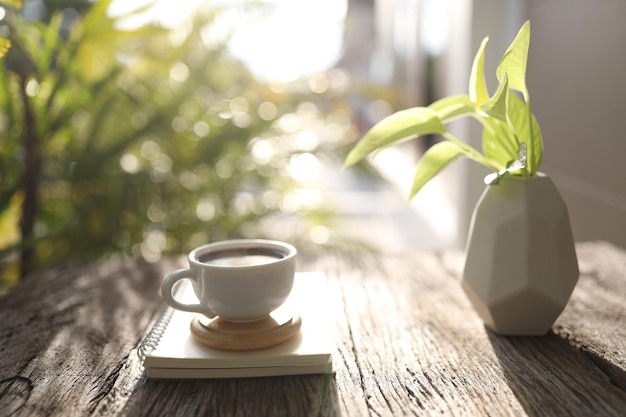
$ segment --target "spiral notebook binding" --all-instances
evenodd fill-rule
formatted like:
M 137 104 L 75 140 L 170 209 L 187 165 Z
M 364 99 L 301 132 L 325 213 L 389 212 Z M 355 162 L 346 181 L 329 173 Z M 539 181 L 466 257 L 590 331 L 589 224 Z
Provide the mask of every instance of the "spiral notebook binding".
M 148 354 L 156 349 L 175 311 L 172 307 L 166 306 L 159 316 L 151 330 L 150 330 L 137 349 L 137 354 L 142 363 Z M 186 287 L 186 282 L 183 282 L 178 285 L 174 292 L 175 299 L 182 294 Z

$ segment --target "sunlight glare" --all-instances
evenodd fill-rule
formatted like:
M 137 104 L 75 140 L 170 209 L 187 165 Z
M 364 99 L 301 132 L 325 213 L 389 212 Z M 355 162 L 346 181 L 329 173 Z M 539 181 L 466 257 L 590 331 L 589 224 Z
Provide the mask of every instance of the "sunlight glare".
M 313 153 L 302 153 L 291 156 L 287 169 L 291 176 L 291 177 L 300 182 L 306 182 L 314 180 L 319 176 L 321 167 L 318 159 Z
M 290 1 L 274 1 L 275 9 L 267 18 L 253 22 L 245 27 L 238 28 L 230 44 L 231 51 L 245 62 L 261 80 L 270 81 L 287 82 L 331 68 L 341 57 L 344 19 L 347 11 L 347 0 L 290 0 Z
M 262 18 L 245 18 L 245 24 L 234 23 L 233 16 L 242 21 L 239 9 L 225 15 L 227 27 L 236 26 L 228 47 L 232 54 L 243 61 L 261 81 L 286 83 L 304 77 L 328 70 L 339 60 L 342 54 L 344 21 L 347 11 L 347 0 L 266 0 L 262 2 L 270 6 Z M 113 0 L 108 9 L 109 16 L 122 16 L 141 7 L 152 4 L 150 8 L 140 14 L 122 18 L 118 25 L 124 29 L 130 29 L 153 23 L 173 30 L 177 33 L 185 33 L 180 27 L 192 13 L 200 8 L 207 8 L 206 3 L 199 0 Z M 316 89 L 326 89 L 328 80 L 314 80 Z M 220 33 L 229 31 L 215 29 Z

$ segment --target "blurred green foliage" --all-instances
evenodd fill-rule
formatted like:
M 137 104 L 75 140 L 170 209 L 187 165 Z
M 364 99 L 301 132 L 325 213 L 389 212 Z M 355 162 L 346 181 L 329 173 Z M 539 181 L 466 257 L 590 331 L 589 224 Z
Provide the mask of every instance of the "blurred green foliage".
M 270 215 L 306 214 L 307 207 L 286 203 L 286 197 L 297 191 L 297 183 L 286 171 L 293 156 L 322 151 L 323 145 L 298 141 L 289 118 L 299 118 L 300 125 L 331 126 L 332 135 L 339 136 L 349 130 L 349 117 L 340 112 L 329 116 L 329 106 L 342 106 L 327 98 L 317 104 L 308 89 L 278 89 L 256 82 L 244 66 L 229 55 L 223 45 L 206 42 L 206 31 L 220 14 L 219 9 L 196 17 L 182 32 L 151 26 L 128 30 L 119 29 L 119 18 L 106 15 L 109 0 L 79 3 L 82 7 L 70 9 L 67 1 L 38 21 L 26 20 L 18 8 L 5 4 L 6 16 L 1 20 L 0 35 L 6 34 L 13 45 L 0 66 L 0 270 L 4 285 L 10 285 L 19 274 L 17 264 L 23 272 L 68 259 L 88 259 L 114 252 L 154 260 L 167 253 L 181 253 L 208 241 L 245 236 L 270 237 L 259 223 Z M 296 239 L 301 233 L 295 225 L 293 230 L 280 230 Z M 310 218 L 321 222 L 326 214 L 318 210 Z

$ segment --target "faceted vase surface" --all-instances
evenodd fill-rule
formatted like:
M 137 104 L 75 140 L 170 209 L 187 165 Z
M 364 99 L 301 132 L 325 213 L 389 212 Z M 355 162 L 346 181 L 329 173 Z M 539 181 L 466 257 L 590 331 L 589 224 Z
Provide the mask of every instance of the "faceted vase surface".
M 462 286 L 475 310 L 487 327 L 499 335 L 538 336 L 546 334 L 565 307 L 578 280 L 579 270 L 567 208 L 557 189 L 549 177 L 541 174 L 534 177 L 505 176 L 497 185 L 488 185 L 474 210 L 468 241 Z

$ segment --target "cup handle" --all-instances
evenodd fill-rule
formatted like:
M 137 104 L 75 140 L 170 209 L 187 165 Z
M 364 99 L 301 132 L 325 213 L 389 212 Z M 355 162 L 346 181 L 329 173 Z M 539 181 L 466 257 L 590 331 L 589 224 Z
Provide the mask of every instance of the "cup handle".
M 188 304 L 182 303 L 175 298 L 173 294 L 173 288 L 176 283 L 177 282 L 184 279 L 194 280 L 195 276 L 191 270 L 187 269 L 180 269 L 169 274 L 165 279 L 161 288 L 161 293 L 164 300 L 169 306 L 182 311 L 191 312 L 195 312 L 203 314 L 209 318 L 212 318 L 216 316 L 214 312 L 198 303 L 194 304 Z

